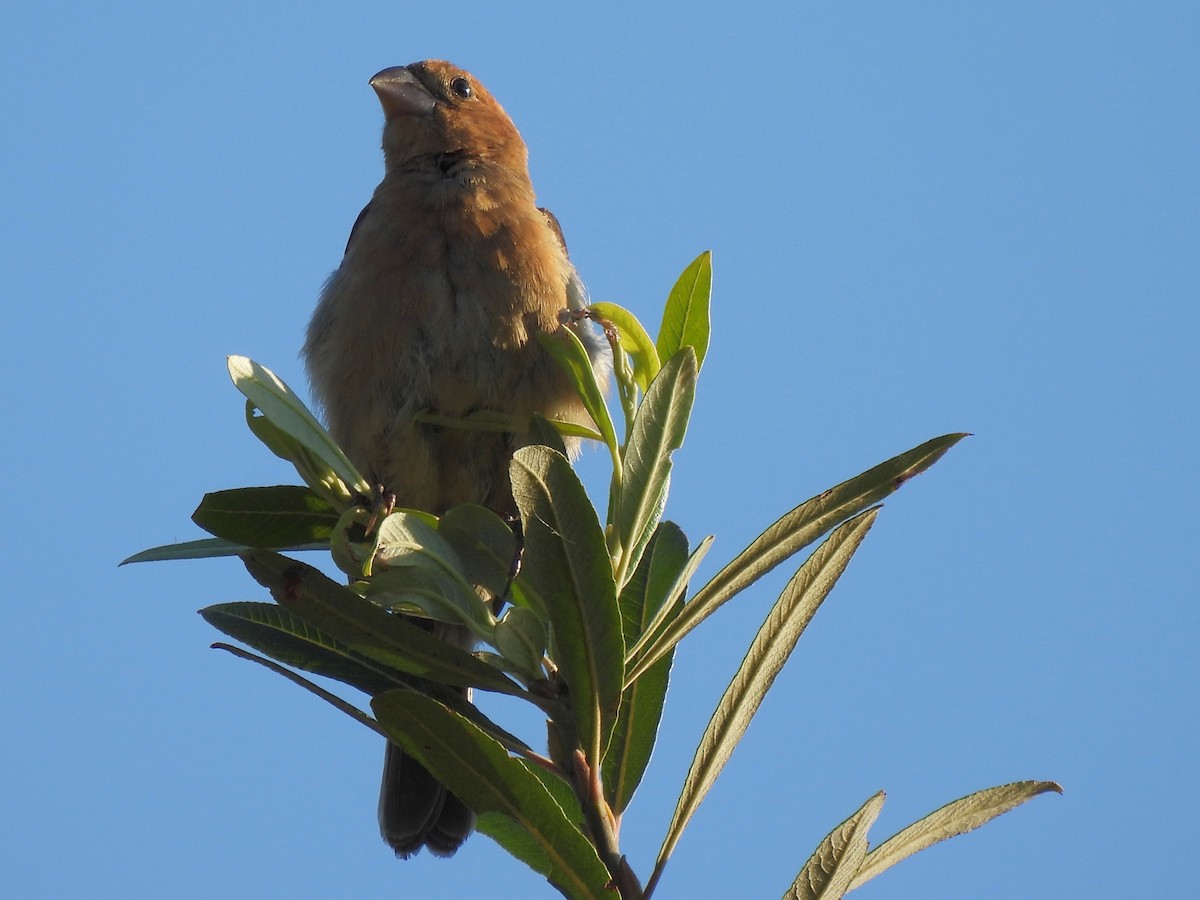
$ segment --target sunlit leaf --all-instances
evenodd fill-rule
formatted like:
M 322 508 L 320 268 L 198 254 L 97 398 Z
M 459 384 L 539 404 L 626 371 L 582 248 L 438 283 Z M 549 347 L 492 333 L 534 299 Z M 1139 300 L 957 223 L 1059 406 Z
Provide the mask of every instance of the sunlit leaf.
M 882 791 L 870 798 L 862 807 L 830 833 L 817 848 L 797 876 L 793 884 L 783 896 L 783 900 L 839 900 L 850 888 L 851 882 L 866 856 L 868 845 L 868 833 L 882 808 L 885 796 Z
M 345 499 L 349 499 L 355 492 L 368 496 L 371 488 L 295 393 L 271 371 L 246 357 L 233 355 L 227 359 L 229 373 L 239 391 L 251 401 L 273 425 L 300 443 L 328 468 L 345 486 Z M 309 485 L 326 496 L 319 485 Z
M 671 454 L 682 445 L 695 395 L 696 365 L 694 353 L 689 347 L 667 361 L 650 387 L 636 413 L 630 437 L 625 447 L 617 508 L 617 527 L 622 554 L 618 580 L 619 585 L 636 566 L 647 541 L 655 528 L 664 506 L 672 463 Z
M 1040 794 L 1048 792 L 1062 793 L 1062 788 L 1054 782 L 1042 781 L 1022 781 L 986 789 L 951 802 L 898 833 L 871 851 L 850 885 L 850 889 L 855 889 L 902 860 L 941 841 L 970 831 Z
M 591 358 L 579 337 L 569 328 L 561 327 L 553 333 L 538 332 L 536 337 L 570 376 L 587 411 L 614 459 L 619 459 L 618 442 L 614 426 L 593 367 Z
M 628 678 L 634 678 L 723 604 L 797 552 L 821 537 L 838 523 L 876 503 L 934 464 L 966 434 L 951 434 L 931 440 L 883 463 L 807 501 L 780 518 L 710 580 L 685 606 L 683 610 L 646 651 Z
M 589 305 L 588 312 L 591 317 L 605 325 L 606 329 L 610 326 L 615 326 L 620 346 L 630 357 L 632 364 L 632 372 L 634 380 L 643 393 L 648 389 L 650 383 L 658 373 L 661 363 L 656 346 L 638 319 L 629 311 L 613 303 L 607 302 L 599 302 Z
M 709 345 L 710 331 L 710 309 L 712 278 L 712 259 L 710 251 L 705 251 L 686 267 L 669 294 L 657 341 L 658 357 L 667 361 L 685 346 L 694 347 L 697 363 L 697 369 L 701 368 Z
M 721 699 L 701 739 L 687 776 L 659 856 L 662 862 L 669 857 L 688 822 L 720 773 L 817 609 L 839 578 L 876 518 L 879 509 L 872 509 L 841 525 L 805 562 L 789 582 L 756 635 L 743 661 Z

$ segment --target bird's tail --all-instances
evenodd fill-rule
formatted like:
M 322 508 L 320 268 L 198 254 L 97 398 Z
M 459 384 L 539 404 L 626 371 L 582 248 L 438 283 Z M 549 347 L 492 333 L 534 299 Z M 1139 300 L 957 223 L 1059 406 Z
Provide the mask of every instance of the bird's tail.
M 454 854 L 474 829 L 475 815 L 413 758 L 389 741 L 386 749 L 378 813 L 381 836 L 400 858 L 407 858 L 426 846 L 434 856 L 448 857 Z

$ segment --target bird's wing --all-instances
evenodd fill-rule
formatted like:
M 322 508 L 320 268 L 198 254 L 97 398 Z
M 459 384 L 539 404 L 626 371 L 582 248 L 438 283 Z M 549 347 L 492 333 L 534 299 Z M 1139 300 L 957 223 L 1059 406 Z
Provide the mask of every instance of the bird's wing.
M 349 235 L 344 253 L 348 253 L 349 249 L 353 242 L 356 234 L 360 226 L 363 222 L 368 212 L 371 208 L 372 204 L 370 202 L 361 210 L 352 227 Z

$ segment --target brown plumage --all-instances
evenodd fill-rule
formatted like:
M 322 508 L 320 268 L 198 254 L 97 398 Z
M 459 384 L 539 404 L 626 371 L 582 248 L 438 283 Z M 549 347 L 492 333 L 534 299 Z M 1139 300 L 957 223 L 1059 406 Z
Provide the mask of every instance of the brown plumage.
M 528 174 L 526 146 L 506 112 L 473 76 L 445 61 L 428 61 L 382 71 L 370 80 L 386 113 L 383 141 L 386 174 L 352 230 L 343 261 L 326 284 L 309 327 L 304 354 L 312 385 L 332 434 L 363 474 L 396 495 L 398 505 L 439 513 L 461 502 L 480 503 L 502 513 L 515 514 L 507 468 L 521 435 L 464 430 L 415 421 L 422 412 L 458 418 L 482 410 L 510 413 L 519 424 L 535 411 L 551 418 L 587 423 L 587 416 L 567 378 L 536 340 L 535 333 L 556 331 L 563 309 L 582 307 L 585 295 L 552 215 L 538 208 Z M 472 830 L 474 816 L 412 760 L 389 743 L 380 802 L 380 831 L 399 856 L 405 857 L 427 845 L 437 855 L 451 855 Z M 602 341 L 584 326 L 578 333 L 599 361 Z M 447 638 L 470 643 L 464 630 L 444 626 Z

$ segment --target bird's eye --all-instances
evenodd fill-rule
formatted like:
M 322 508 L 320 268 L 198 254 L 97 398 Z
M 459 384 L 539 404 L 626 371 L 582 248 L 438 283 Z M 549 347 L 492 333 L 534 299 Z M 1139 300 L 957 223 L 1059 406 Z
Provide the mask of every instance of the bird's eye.
M 459 76 L 452 79 L 449 86 L 452 92 L 461 99 L 470 99 L 473 95 L 473 89 L 471 83 L 467 78 Z

